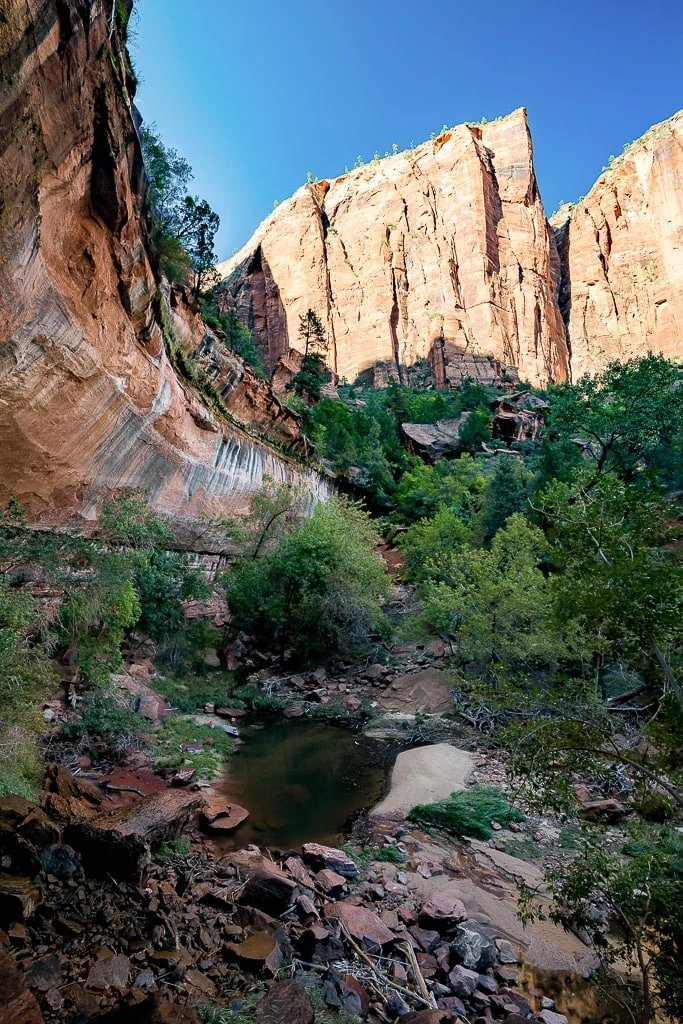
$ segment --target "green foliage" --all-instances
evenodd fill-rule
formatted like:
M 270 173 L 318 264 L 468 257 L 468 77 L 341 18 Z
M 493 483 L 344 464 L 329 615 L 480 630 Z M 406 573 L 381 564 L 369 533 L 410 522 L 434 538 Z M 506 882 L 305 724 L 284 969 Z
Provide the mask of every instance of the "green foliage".
M 142 149 L 149 182 L 149 200 L 151 212 L 151 240 L 160 262 L 162 270 L 171 281 L 185 284 L 190 269 L 194 277 L 193 287 L 196 297 L 214 282 L 216 257 L 214 250 L 214 239 L 220 223 L 219 217 L 206 201 L 188 194 L 188 187 L 193 176 L 189 163 L 164 144 L 155 125 L 141 127 Z
M 439 578 L 443 567 L 448 566 L 451 557 L 455 552 L 468 550 L 472 540 L 472 528 L 455 512 L 448 508 L 442 508 L 430 518 L 421 519 L 399 538 L 399 547 L 406 565 L 406 577 L 412 581 L 419 582 L 427 577 L 432 580 Z
M 226 588 L 235 630 L 253 633 L 266 642 L 289 646 L 304 660 L 316 658 L 335 651 L 352 651 L 366 647 L 372 636 L 386 632 L 386 622 L 379 600 L 387 591 L 387 577 L 374 551 L 379 538 L 366 513 L 356 504 L 340 499 L 317 505 L 312 515 L 293 530 L 286 532 L 274 550 L 259 557 L 249 555 L 242 558 L 226 578 Z
M 153 862 L 161 865 L 165 864 L 175 856 L 187 857 L 190 852 L 190 843 L 187 837 L 182 836 L 162 843 L 152 856 Z
M 417 823 L 437 828 L 455 837 L 467 836 L 482 839 L 488 839 L 492 837 L 491 820 L 503 825 L 524 820 L 524 815 L 509 803 L 502 792 L 496 787 L 473 786 L 469 789 L 455 792 L 448 799 L 425 805 L 418 805 L 409 812 L 408 819 Z
M 528 497 L 532 476 L 523 464 L 515 458 L 505 456 L 498 458 L 483 501 L 479 521 L 479 529 L 483 540 L 488 543 L 493 539 L 499 529 L 503 527 L 513 513 L 527 514 L 530 509 Z
M 537 665 L 553 666 L 566 648 L 561 628 L 553 622 L 549 605 L 549 584 L 539 564 L 549 548 L 542 532 L 516 512 L 497 533 L 489 550 L 468 548 L 454 551 L 449 559 L 427 564 L 424 569 L 423 600 L 419 618 L 425 628 L 451 640 L 457 647 L 461 658 L 489 671 L 496 678 L 512 669 L 531 668 Z
M 373 851 L 373 860 L 381 862 L 391 863 L 397 865 L 405 863 L 406 857 L 399 848 L 393 845 L 390 845 Z
M 465 450 L 471 452 L 479 451 L 482 445 L 490 441 L 491 437 L 491 414 L 485 409 L 475 409 L 470 414 L 461 427 L 459 433 L 460 442 Z
M 206 324 L 221 336 L 227 348 L 236 354 L 251 367 L 258 379 L 265 379 L 266 375 L 260 358 L 253 340 L 252 332 L 242 323 L 233 309 L 224 314 L 219 314 L 215 306 L 211 304 L 210 297 L 201 303 L 202 316 Z
M 163 676 L 158 675 L 153 678 L 152 683 L 156 692 L 165 697 L 173 707 L 183 712 L 190 712 L 202 710 L 206 703 L 213 703 L 219 706 L 229 706 L 242 707 L 242 702 L 233 698 L 234 677 L 232 673 L 216 671 L 197 676 L 187 672 L 177 674 L 173 673 Z
M 196 769 L 200 777 L 209 779 L 220 776 L 223 763 L 234 748 L 234 740 L 222 729 L 199 724 L 190 718 L 170 716 L 166 718 L 155 739 L 156 757 L 154 764 L 155 770 L 189 768 Z M 202 744 L 202 750 L 183 750 L 182 747 Z
M 628 481 L 634 480 L 646 470 L 655 478 L 666 478 L 667 465 L 683 426 L 683 390 L 679 385 L 679 372 L 673 364 L 660 356 L 650 356 L 622 362 L 611 362 L 600 374 L 584 376 L 577 384 L 564 384 L 552 389 L 549 394 L 551 404 L 549 426 L 551 438 L 576 438 L 583 443 L 585 452 L 594 462 L 598 472 L 612 470 Z M 676 460 L 680 466 L 680 452 Z
M 302 367 L 287 384 L 286 389 L 294 392 L 295 395 L 309 403 L 319 402 L 326 378 L 324 353 L 328 347 L 328 340 L 323 323 L 315 312 L 310 309 L 300 316 L 299 339 L 304 348 Z
M 448 510 L 464 523 L 471 525 L 480 507 L 483 495 L 487 488 L 487 479 L 480 464 L 467 454 L 454 461 L 442 461 L 433 466 L 418 462 L 403 475 L 395 493 L 396 510 L 391 518 L 407 525 L 434 515 L 440 510 Z
M 640 975 L 642 997 L 639 1018 L 643 1023 L 659 1019 L 658 1014 L 662 1009 L 673 1019 L 680 1019 L 683 1012 L 683 977 L 680 971 L 680 952 L 683 945 L 683 839 L 676 830 L 669 828 L 649 828 L 638 823 L 625 825 L 628 841 L 621 850 L 608 843 L 604 834 L 595 830 L 586 831 L 580 838 L 577 851 L 570 862 L 551 868 L 543 879 L 552 899 L 548 917 L 565 928 L 586 933 L 604 965 L 626 964 L 630 972 Z M 528 892 L 522 904 L 524 921 L 541 916 L 532 892 Z
M 80 717 L 64 724 L 61 729 L 61 734 L 67 739 L 76 739 L 87 735 L 92 738 L 98 737 L 108 743 L 123 737 L 134 737 L 142 732 L 142 722 L 127 705 L 121 702 L 114 691 L 85 694 Z

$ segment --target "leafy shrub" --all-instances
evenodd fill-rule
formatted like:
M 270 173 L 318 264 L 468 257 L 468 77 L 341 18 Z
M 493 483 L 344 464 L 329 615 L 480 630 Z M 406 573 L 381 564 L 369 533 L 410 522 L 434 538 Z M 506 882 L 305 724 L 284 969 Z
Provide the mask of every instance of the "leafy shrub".
M 122 705 L 113 693 L 93 692 L 84 697 L 80 718 L 66 723 L 61 727 L 61 733 L 65 738 L 76 739 L 86 735 L 93 737 L 100 737 L 108 743 L 123 736 L 137 736 L 142 730 L 142 722 L 129 707 Z
M 187 837 L 182 836 L 162 843 L 152 856 L 153 863 L 162 865 L 168 862 L 174 855 L 187 856 L 190 852 L 190 843 Z
M 491 821 L 494 820 L 503 825 L 524 820 L 524 815 L 509 803 L 500 789 L 496 787 L 472 786 L 470 789 L 454 792 L 448 799 L 425 805 L 418 805 L 409 812 L 409 820 L 425 825 L 434 826 L 456 837 L 468 836 L 485 840 L 492 837 Z

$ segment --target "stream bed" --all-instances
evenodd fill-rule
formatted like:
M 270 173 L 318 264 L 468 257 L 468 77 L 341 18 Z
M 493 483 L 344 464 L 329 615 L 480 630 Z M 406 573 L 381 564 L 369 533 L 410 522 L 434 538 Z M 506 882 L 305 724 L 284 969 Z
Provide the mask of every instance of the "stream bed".
M 269 716 L 240 722 L 240 737 L 243 742 L 228 761 L 226 777 L 220 788 L 231 800 L 249 810 L 251 816 L 234 834 L 216 841 L 217 848 L 228 851 L 251 844 L 282 849 L 299 848 L 303 842 L 339 843 L 358 814 L 378 802 L 386 792 L 397 750 L 394 745 L 367 739 L 357 732 L 322 721 Z

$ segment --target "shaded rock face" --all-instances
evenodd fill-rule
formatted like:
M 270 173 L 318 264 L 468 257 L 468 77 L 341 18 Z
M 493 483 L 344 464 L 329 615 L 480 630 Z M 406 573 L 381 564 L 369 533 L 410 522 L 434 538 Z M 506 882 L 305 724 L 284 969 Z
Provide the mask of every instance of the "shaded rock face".
M 554 237 L 547 224 L 533 169 L 531 139 L 523 109 L 485 126 L 463 125 L 414 150 L 375 162 L 336 179 L 304 186 L 263 223 L 246 247 L 222 267 L 224 299 L 252 329 L 271 371 L 290 346 L 297 347 L 299 316 L 312 307 L 327 327 L 330 369 L 350 380 L 377 363 L 391 362 L 399 369 L 431 357 L 439 366 L 450 351 L 458 364 L 466 352 L 476 352 L 507 366 L 516 366 L 523 377 L 536 383 L 566 379 L 568 370 L 565 333 L 556 298 L 560 267 Z
M 610 359 L 625 359 L 651 352 L 678 359 L 683 351 L 683 110 L 670 119 L 654 126 L 602 175 L 586 197 L 573 209 L 564 208 L 550 220 L 556 231 L 562 263 L 561 305 L 570 338 L 572 376 L 574 381 L 587 372 L 594 372 Z
M 33 520 L 56 523 L 95 516 L 101 498 L 120 488 L 145 487 L 154 502 L 180 520 L 194 518 L 204 507 L 241 509 L 266 476 L 303 484 L 317 497 L 327 488 L 241 428 L 244 424 L 294 448 L 300 441 L 296 418 L 283 414 L 269 389 L 235 366 L 217 339 L 210 342 L 218 354 L 212 363 L 226 407 L 234 406 L 234 424 L 219 418 L 173 371 L 162 334 L 160 301 L 148 253 L 143 208 L 145 182 L 130 80 L 126 78 L 117 28 L 109 35 L 110 4 L 54 0 L 20 5 L 11 0 L 0 0 L 0 64 L 4 70 L 0 103 L 0 345 L 0 503 L 16 492 Z M 190 347 L 197 348 L 198 317 L 180 301 L 170 315 L 174 327 Z M 211 333 L 201 326 L 202 344 Z

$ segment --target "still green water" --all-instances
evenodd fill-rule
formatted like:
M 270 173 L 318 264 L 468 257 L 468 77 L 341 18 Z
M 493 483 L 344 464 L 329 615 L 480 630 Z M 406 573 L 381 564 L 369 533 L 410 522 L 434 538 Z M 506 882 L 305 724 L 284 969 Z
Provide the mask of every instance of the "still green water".
M 367 740 L 355 732 L 323 722 L 304 719 L 287 720 L 275 716 L 240 725 L 240 737 L 244 742 L 229 759 L 223 789 L 231 800 L 250 810 L 250 817 L 233 835 L 217 842 L 221 849 L 237 849 L 251 843 L 279 849 L 297 848 L 307 841 L 337 844 L 359 812 L 374 805 L 385 793 L 395 754 L 386 745 Z

